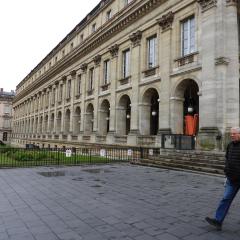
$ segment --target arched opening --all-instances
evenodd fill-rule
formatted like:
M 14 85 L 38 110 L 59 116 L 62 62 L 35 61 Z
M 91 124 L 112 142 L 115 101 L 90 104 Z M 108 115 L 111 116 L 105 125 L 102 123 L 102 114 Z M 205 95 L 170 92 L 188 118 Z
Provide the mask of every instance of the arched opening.
M 158 131 L 159 123 L 159 95 L 156 89 L 152 88 L 151 88 L 147 90 L 146 91 L 143 96 L 141 110 L 141 118 L 140 122 L 141 126 L 141 133 L 144 135 L 157 135 Z
M 34 133 L 37 133 L 38 131 L 38 123 L 39 125 L 38 120 L 38 116 L 35 120 L 35 126 Z
M 173 118 L 173 122 L 174 128 L 176 133 L 181 133 L 187 135 L 195 135 L 198 133 L 199 111 L 199 95 L 198 97 L 199 88 L 197 84 L 194 80 L 190 79 L 186 79 L 181 82 L 177 87 L 175 93 L 175 98 L 173 98 L 174 102 L 174 106 L 172 110 Z
M 80 107 L 76 107 L 75 112 L 73 124 L 73 130 L 74 134 L 78 134 L 80 133 L 81 121 L 81 111 Z
M 43 117 L 41 115 L 40 119 L 39 128 L 39 133 L 42 133 L 43 125 Z
M 65 127 L 64 131 L 65 133 L 69 133 L 70 131 L 70 117 L 71 113 L 69 109 L 67 109 L 65 115 Z
M 85 132 L 87 133 L 91 133 L 93 132 L 94 120 L 94 109 L 92 104 L 91 103 L 87 106 L 86 110 L 85 125 Z
M 50 119 L 50 127 L 49 131 L 52 131 L 53 133 L 54 127 L 54 113 L 52 113 Z
M 131 127 L 131 101 L 128 95 L 124 95 L 120 98 L 119 103 L 117 110 L 117 133 L 123 135 L 128 135 L 130 131 Z
M 108 131 L 109 133 L 110 116 L 110 105 L 109 101 L 105 99 L 102 103 L 100 109 L 99 128 L 99 133 L 102 135 L 107 135 Z
M 56 132 L 59 134 L 61 132 L 61 128 L 62 114 L 60 110 L 57 115 L 56 124 L 57 122 L 56 126 L 57 124 L 56 128 Z
M 3 132 L 3 136 L 2 140 L 4 141 L 8 141 L 8 133 L 7 132 Z
M 48 115 L 46 115 L 44 121 L 44 128 L 43 132 L 46 133 L 47 132 L 48 124 Z

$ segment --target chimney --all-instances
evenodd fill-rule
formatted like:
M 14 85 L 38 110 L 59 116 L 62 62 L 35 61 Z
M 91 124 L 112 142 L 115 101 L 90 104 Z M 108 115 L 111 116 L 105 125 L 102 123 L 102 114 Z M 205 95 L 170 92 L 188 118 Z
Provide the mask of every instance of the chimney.
M 3 88 L 0 88 L 0 92 L 3 92 Z

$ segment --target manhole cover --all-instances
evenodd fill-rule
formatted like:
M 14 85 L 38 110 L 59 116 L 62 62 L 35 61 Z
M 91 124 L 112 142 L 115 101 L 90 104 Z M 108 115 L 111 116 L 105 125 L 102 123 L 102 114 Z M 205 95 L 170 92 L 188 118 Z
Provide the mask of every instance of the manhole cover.
M 45 177 L 52 177 L 65 176 L 65 172 L 63 171 L 54 171 L 50 172 L 39 172 L 37 173 Z

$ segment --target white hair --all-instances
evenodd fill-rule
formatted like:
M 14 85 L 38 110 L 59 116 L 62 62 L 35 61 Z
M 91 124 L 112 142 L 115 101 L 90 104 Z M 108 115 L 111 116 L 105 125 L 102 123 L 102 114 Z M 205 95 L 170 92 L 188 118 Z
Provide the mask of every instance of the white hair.
M 231 131 L 233 130 L 237 132 L 238 133 L 240 133 L 240 127 L 233 127 L 232 126 Z

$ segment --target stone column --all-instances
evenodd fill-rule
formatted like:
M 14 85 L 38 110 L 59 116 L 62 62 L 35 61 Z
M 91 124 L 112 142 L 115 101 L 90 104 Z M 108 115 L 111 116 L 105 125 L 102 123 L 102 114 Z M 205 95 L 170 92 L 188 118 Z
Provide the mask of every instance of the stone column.
M 172 24 L 174 19 L 174 15 L 171 11 L 161 17 L 157 21 L 160 27 L 161 32 L 160 37 L 160 47 L 159 56 L 158 54 L 159 59 L 159 63 L 161 71 L 161 87 L 160 91 L 161 100 L 159 104 L 159 129 L 158 144 L 159 144 L 162 133 L 171 133 L 171 125 L 170 114 L 171 116 L 170 107 L 170 87 L 171 89 L 170 73 L 172 66 L 171 62 L 172 60 L 172 45 L 171 47 L 172 39 Z
M 141 58 L 140 49 L 141 45 L 142 33 L 141 31 L 137 31 L 130 35 L 129 37 L 132 43 L 131 56 L 131 68 L 130 66 L 131 74 L 132 95 L 131 104 L 131 127 L 129 135 L 127 140 L 128 144 L 132 145 L 136 145 L 137 143 L 137 137 L 139 134 L 139 110 L 138 112 L 139 106 L 138 107 L 139 101 L 139 84 L 141 76 L 141 72 L 140 68 Z
M 110 86 L 110 90 L 111 94 L 110 99 L 110 107 L 109 112 L 110 110 L 109 117 L 109 131 L 107 135 L 107 140 L 106 138 L 107 143 L 114 143 L 114 135 L 116 132 L 116 116 L 117 112 L 116 107 L 116 92 L 118 81 L 118 74 L 117 76 L 118 70 L 118 58 L 119 46 L 116 44 L 112 46 L 109 49 L 111 56 L 110 66 L 111 70 L 110 71 L 111 75 L 110 77 L 111 81 Z
M 71 111 L 70 118 L 70 127 L 69 131 L 71 135 L 73 132 L 73 123 L 74 117 L 73 119 L 74 110 L 74 106 L 75 90 L 74 92 L 76 81 L 76 71 L 74 70 L 73 69 L 70 73 L 71 77 L 71 101 L 70 99 L 71 103 L 70 110 Z
M 226 144 L 229 140 L 229 134 L 230 128 L 235 126 L 239 126 L 239 118 L 240 120 L 239 111 L 239 69 L 239 33 L 238 18 L 237 2 L 239 1 L 233 0 L 226 0 L 225 7 L 226 15 L 224 20 L 226 24 L 225 31 L 226 43 L 226 48 L 225 46 L 226 51 L 224 55 L 221 56 L 226 56 L 229 63 L 226 70 L 225 89 L 226 97 L 225 106 L 226 106 L 224 114 L 225 118 L 225 139 Z
M 87 63 L 83 63 L 80 68 L 82 72 L 82 87 L 81 104 L 81 122 L 80 133 L 82 134 L 84 133 L 85 125 L 85 101 L 87 90 L 87 68 L 88 64 Z
M 100 88 L 99 85 L 100 85 L 101 77 L 101 67 L 100 69 L 101 63 L 101 57 L 100 55 L 96 55 L 93 59 L 95 65 L 94 84 L 94 91 L 93 95 L 95 96 L 98 96 Z M 94 99 L 94 122 L 93 131 L 95 134 L 98 132 L 99 124 L 98 126 L 99 117 L 100 117 L 98 113 L 98 98 L 96 97 Z
M 62 100 L 62 107 L 61 112 L 62 112 L 61 127 L 61 131 L 60 131 L 62 135 L 64 133 L 64 129 L 65 123 L 64 125 L 65 121 L 64 122 L 65 118 L 65 108 L 64 110 L 66 99 L 66 88 L 67 84 L 66 80 L 66 76 L 65 75 L 62 79 L 63 85 Z

